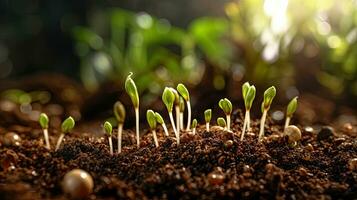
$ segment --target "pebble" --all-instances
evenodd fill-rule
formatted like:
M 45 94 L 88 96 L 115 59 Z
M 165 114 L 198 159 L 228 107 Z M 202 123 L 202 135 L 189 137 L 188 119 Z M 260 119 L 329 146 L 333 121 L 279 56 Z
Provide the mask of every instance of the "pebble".
M 350 159 L 348 163 L 348 166 L 349 170 L 353 171 L 357 171 L 357 158 L 352 158 L 354 159 Z
M 62 184 L 62 188 L 65 193 L 76 199 L 83 199 L 88 197 L 93 191 L 94 183 L 92 178 L 90 174 L 85 171 L 81 169 L 74 169 L 69 172 L 64 176 Z
M 312 144 L 308 143 L 306 146 L 306 150 L 313 152 L 312 151 L 314 150 L 314 146 L 313 148 Z
M 317 136 L 317 140 L 325 140 L 329 138 L 334 135 L 334 129 L 332 127 L 328 126 L 323 126 L 319 132 Z
M 309 126 L 306 126 L 304 129 L 304 131 L 309 133 L 313 133 L 314 131 L 313 127 Z
M 286 127 L 284 131 L 284 135 L 287 135 L 289 138 L 289 143 L 293 143 L 297 142 L 301 140 L 301 132 L 299 128 L 293 125 L 290 125 Z
M 231 140 L 227 140 L 224 144 L 225 148 L 227 149 L 231 149 L 233 145 L 233 141 Z
M 353 129 L 353 127 L 351 123 L 345 123 L 343 126 L 344 131 L 349 132 L 351 132 Z
M 223 173 L 215 171 L 214 171 L 208 174 L 208 180 L 211 185 L 219 185 L 223 184 L 225 178 Z
M 6 146 L 19 146 L 21 143 L 21 139 L 19 135 L 14 132 L 9 132 L 7 133 L 3 136 L 3 137 L 2 141 L 5 147 Z

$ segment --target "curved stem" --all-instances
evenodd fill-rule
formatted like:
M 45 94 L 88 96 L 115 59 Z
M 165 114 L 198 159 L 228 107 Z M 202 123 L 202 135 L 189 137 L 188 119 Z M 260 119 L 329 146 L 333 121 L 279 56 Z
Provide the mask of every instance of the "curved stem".
M 248 123 L 249 118 L 248 120 L 249 115 L 248 117 L 249 113 L 248 109 L 245 113 L 244 124 L 243 125 L 243 129 L 241 135 L 241 141 L 243 141 L 246 130 Z
M 57 151 L 59 148 L 65 135 L 65 134 L 62 133 L 59 138 L 56 145 L 55 151 Z
M 118 137 L 118 153 L 121 153 L 122 141 L 122 134 L 123 124 L 119 124 L 118 127 L 118 134 L 117 132 L 118 136 L 117 139 Z
M 44 137 L 46 145 L 46 148 L 50 150 L 50 146 L 48 133 L 48 129 L 43 129 Z
M 157 138 L 156 131 L 154 130 L 152 130 L 152 132 L 155 144 L 156 147 L 159 147 L 158 139 Z
M 260 129 L 258 141 L 260 142 L 263 138 L 264 136 L 264 129 L 265 123 L 267 112 L 267 110 L 264 110 L 263 113 L 260 123 Z
M 109 140 L 110 154 L 113 155 L 113 150 L 112 137 L 111 136 L 108 138 Z
M 247 132 L 249 132 L 251 128 L 250 125 L 250 110 L 248 110 L 247 117 Z
M 290 117 L 286 117 L 285 126 L 284 127 L 284 131 L 287 127 L 288 125 L 289 127 L 290 121 L 291 118 Z
M 183 129 L 184 125 L 184 113 L 182 112 L 180 112 L 180 127 L 182 127 Z
M 176 137 L 177 142 L 178 146 L 180 142 L 180 139 L 177 131 L 175 125 L 173 117 L 172 112 L 169 112 L 169 115 L 172 127 Z
M 186 130 L 189 131 L 190 130 L 191 120 L 191 108 L 190 101 L 185 102 L 187 103 L 188 117 L 187 125 Z
M 139 131 L 139 107 L 137 108 L 135 108 L 136 124 L 136 133 L 137 147 L 140 148 L 140 140 L 139 136 L 140 138 Z
M 166 136 L 169 136 L 169 134 L 166 126 L 164 122 L 162 125 L 162 126 L 164 130 Z

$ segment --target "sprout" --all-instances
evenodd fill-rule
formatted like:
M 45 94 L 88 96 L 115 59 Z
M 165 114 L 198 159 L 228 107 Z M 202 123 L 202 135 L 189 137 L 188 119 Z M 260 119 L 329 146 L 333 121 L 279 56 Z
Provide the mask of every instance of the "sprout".
M 180 84 L 177 85 L 177 90 L 179 93 L 183 98 L 186 102 L 188 113 L 188 118 L 186 130 L 188 131 L 190 130 L 191 118 L 191 111 L 190 98 L 189 93 L 187 89 L 184 85 L 180 83 Z
M 180 115 L 179 119 L 180 117 L 180 121 L 179 124 L 180 122 L 180 127 L 184 127 L 184 117 L 185 103 L 184 99 L 180 96 L 179 105 L 180 111 Z
M 180 122 L 180 97 L 178 93 L 175 89 L 170 87 L 170 89 L 171 89 L 175 96 L 175 102 L 174 100 L 176 119 L 176 128 L 179 135 L 180 132 L 180 127 L 181 129 Z
M 212 109 L 208 109 L 204 111 L 204 116 L 206 124 L 206 131 L 209 132 L 209 128 L 211 127 L 209 127 L 212 116 Z
M 289 103 L 287 107 L 286 115 L 286 119 L 284 129 L 286 129 L 289 125 L 291 119 L 297 108 L 297 101 L 298 97 L 296 97 L 292 99 Z
M 225 130 L 227 129 L 227 128 L 226 124 L 227 126 L 225 119 L 223 117 L 219 117 L 218 119 L 217 117 L 217 124 Z
M 74 127 L 75 126 L 75 122 L 73 118 L 72 117 L 68 117 L 67 119 L 63 121 L 61 127 L 61 131 L 62 131 L 60 136 L 58 140 L 56 146 L 56 150 L 55 148 L 56 152 L 59 148 L 65 135 L 66 134 L 70 132 Z
M 122 132 L 125 119 L 126 113 L 124 105 L 119 101 L 117 101 L 114 105 L 113 111 L 118 123 L 117 138 L 118 136 L 118 153 L 121 153 L 122 135 Z
M 227 130 L 230 131 L 230 121 L 231 121 L 230 119 L 232 111 L 232 103 L 226 98 L 219 100 L 219 106 L 224 112 L 226 116 L 227 124 Z
M 262 113 L 263 113 L 261 118 L 260 125 L 260 129 L 259 136 L 258 140 L 260 141 L 263 139 L 264 135 L 264 127 L 267 114 L 267 113 L 270 108 L 270 106 L 276 94 L 276 90 L 274 86 L 270 86 L 264 93 L 264 99 L 261 106 Z
M 179 135 L 176 129 L 172 113 L 174 101 L 175 101 L 175 95 L 172 90 L 167 87 L 164 90 L 162 97 L 162 99 L 168 111 L 172 127 L 174 131 L 176 137 L 177 143 L 178 145 L 180 141 Z
M 113 151 L 112 138 L 112 125 L 107 121 L 106 121 L 103 126 L 104 128 L 105 133 L 108 134 L 109 145 L 110 149 L 110 154 L 113 155 Z
M 48 127 L 49 121 L 48 117 L 45 113 L 41 113 L 41 114 L 39 118 L 39 122 L 41 127 L 42 127 L 45 140 L 47 150 L 48 149 L 50 149 L 50 146 L 48 132 Z
M 244 121 L 243 128 L 241 136 L 241 142 L 244 138 L 244 135 L 247 128 L 248 132 L 250 129 L 250 110 L 255 97 L 256 91 L 255 87 L 254 85 L 250 86 L 248 82 L 247 82 L 243 84 L 242 88 L 242 92 L 246 110 L 245 115 Z
M 137 145 L 138 149 L 140 147 L 139 122 L 139 97 L 137 89 L 135 83 L 132 79 L 131 77 L 133 73 L 130 73 L 127 77 L 125 83 L 125 89 L 127 93 L 130 97 L 133 104 L 135 110 L 136 122 L 136 135 Z
M 162 117 L 159 113 L 155 112 L 155 117 L 157 122 L 162 125 L 163 128 L 166 136 L 169 136 L 169 134 L 165 123 L 163 118 Z
M 157 147 L 159 146 L 157 137 L 156 132 L 157 121 L 156 116 L 154 112 L 155 111 L 149 110 L 147 110 L 146 117 L 147 117 L 147 121 L 151 129 L 153 136 L 156 148 Z
M 197 124 L 197 119 L 193 119 L 191 126 L 192 130 L 192 132 L 195 136 Z

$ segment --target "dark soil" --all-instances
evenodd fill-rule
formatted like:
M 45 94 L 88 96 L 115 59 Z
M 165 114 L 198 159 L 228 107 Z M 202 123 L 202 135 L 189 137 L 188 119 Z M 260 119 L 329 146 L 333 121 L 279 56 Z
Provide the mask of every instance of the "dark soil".
M 90 173 L 94 180 L 95 187 L 90 199 L 357 199 L 357 171 L 349 170 L 349 161 L 357 156 L 357 128 L 354 124 L 342 128 L 336 127 L 326 134 L 326 129 L 321 133 L 318 128 L 300 127 L 302 131 L 302 140 L 295 146 L 289 145 L 287 138 L 282 136 L 282 127 L 269 120 L 266 126 L 266 137 L 263 143 L 257 143 L 258 121 L 252 123 L 254 134 L 247 135 L 242 143 L 239 138 L 242 125 L 241 113 L 237 112 L 233 117 L 234 127 L 234 134 L 212 127 L 212 132 L 206 132 L 203 125 L 199 126 L 196 135 L 185 132 L 181 134 L 181 143 L 178 147 L 172 133 L 170 137 L 165 137 L 159 127 L 158 131 L 160 147 L 155 148 L 151 133 L 142 130 L 141 145 L 140 149 L 136 148 L 133 130 L 125 130 L 123 136 L 124 151 L 120 154 L 110 155 L 106 137 L 98 133 L 94 134 L 77 132 L 67 135 L 62 146 L 57 152 L 45 149 L 41 130 L 27 127 L 16 126 L 0 130 L 2 136 L 11 131 L 16 132 L 21 138 L 20 144 L 7 146 L 2 142 L 0 149 L 1 158 L 0 175 L 0 199 L 67 199 L 61 188 L 61 182 L 64 175 L 71 169 L 80 168 Z M 50 130 L 52 149 L 55 144 L 59 131 Z M 116 138 L 114 133 L 114 147 L 116 147 Z

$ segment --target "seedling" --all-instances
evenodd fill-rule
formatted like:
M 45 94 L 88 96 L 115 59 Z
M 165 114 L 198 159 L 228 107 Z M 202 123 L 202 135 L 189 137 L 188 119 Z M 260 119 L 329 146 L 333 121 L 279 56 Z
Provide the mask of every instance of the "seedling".
M 113 151 L 112 138 L 112 125 L 107 121 L 106 121 L 103 126 L 104 128 L 105 133 L 108 134 L 108 138 L 110 150 L 110 154 L 113 155 Z
M 180 112 L 180 118 L 179 116 L 180 120 L 180 127 L 182 127 L 183 129 L 184 125 L 184 117 L 185 103 L 184 99 L 180 96 L 179 104 Z
M 48 127 L 49 121 L 48 117 L 45 113 L 41 113 L 40 118 L 39 116 L 39 121 L 41 128 L 42 126 L 45 141 L 46 145 L 46 148 L 49 149 L 50 149 L 50 146 L 48 132 Z
M 139 97 L 136 85 L 135 84 L 135 83 L 131 77 L 133 73 L 131 72 L 126 79 L 125 84 L 125 89 L 127 93 L 130 97 L 133 104 L 135 110 L 136 124 L 136 135 L 137 145 L 138 149 L 140 147 L 139 122 Z
M 297 101 L 298 97 L 296 97 L 292 99 L 289 103 L 287 107 L 286 114 L 286 119 L 285 123 L 284 130 L 289 126 L 290 122 L 291 119 L 297 108 Z
M 121 153 L 122 139 L 122 132 L 125 119 L 126 113 L 124 105 L 119 101 L 117 101 L 114 105 L 113 111 L 118 123 L 117 138 L 118 136 L 118 153 Z
M 156 133 L 156 129 L 157 123 L 156 116 L 154 112 L 155 111 L 149 110 L 147 110 L 146 117 L 147 117 L 147 121 L 149 125 L 152 132 L 156 148 L 157 147 L 159 146 L 157 137 Z
M 232 103 L 226 98 L 219 100 L 219 106 L 224 112 L 226 116 L 227 126 L 227 130 L 230 131 L 230 126 L 232 109 Z
M 260 129 L 258 141 L 260 141 L 263 139 L 264 135 L 264 127 L 267 114 L 267 113 L 269 110 L 272 102 L 276 94 L 276 90 L 274 86 L 270 86 L 264 93 L 264 99 L 261 105 L 262 116 L 261 118 L 260 125 Z
M 253 85 L 249 86 L 251 85 L 247 82 L 243 84 L 242 88 L 242 92 L 246 110 L 245 115 L 244 121 L 243 128 L 241 136 L 241 142 L 244 138 L 244 135 L 247 129 L 249 132 L 250 128 L 250 110 L 255 97 L 256 91 L 255 86 Z
M 73 118 L 72 117 L 68 117 L 67 119 L 62 122 L 61 129 L 61 134 L 57 142 L 55 151 L 57 151 L 59 148 L 65 135 L 66 134 L 67 134 L 74 128 L 75 124 L 75 122 Z
M 189 93 L 187 89 L 184 85 L 180 83 L 180 84 L 177 85 L 177 90 L 179 93 L 183 98 L 186 102 L 188 113 L 188 117 L 186 130 L 188 131 L 190 130 L 191 118 L 191 112 L 190 97 Z
M 210 123 L 212 116 L 212 109 L 208 109 L 204 111 L 204 116 L 206 124 L 206 131 L 209 132 L 210 128 Z
M 196 131 L 197 123 L 197 119 L 193 119 L 191 126 L 193 135 L 195 135 Z
M 172 90 L 167 87 L 164 90 L 162 97 L 162 99 L 168 111 L 169 116 L 171 123 L 173 129 L 176 137 L 177 142 L 178 146 L 180 141 L 179 134 L 177 131 L 173 117 L 172 113 L 174 101 L 175 101 L 175 96 Z
M 164 120 L 161 115 L 157 112 L 155 112 L 155 116 L 157 123 L 161 124 L 161 125 L 163 128 L 166 136 L 169 136 L 169 134 L 165 123 Z
M 181 129 L 180 122 L 180 97 L 178 93 L 175 89 L 170 87 L 170 88 L 174 94 L 175 96 L 175 100 L 174 102 L 175 108 L 176 124 L 177 132 L 180 133 L 180 127 Z
M 221 127 L 225 130 L 227 129 L 227 125 L 225 119 L 223 117 L 219 117 L 218 119 L 217 117 L 217 125 Z

